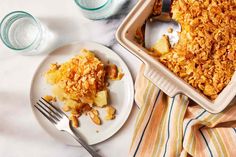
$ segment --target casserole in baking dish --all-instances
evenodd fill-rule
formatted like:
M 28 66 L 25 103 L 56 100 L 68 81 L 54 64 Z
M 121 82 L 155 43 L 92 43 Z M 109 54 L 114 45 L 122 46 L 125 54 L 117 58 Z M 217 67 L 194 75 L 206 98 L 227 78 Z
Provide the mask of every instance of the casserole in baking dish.
M 234 97 L 236 93 L 236 78 L 235 74 L 233 75 L 235 69 L 231 66 L 232 69 L 225 69 L 224 72 L 231 72 L 228 76 L 224 73 L 219 77 L 214 79 L 222 79 L 222 81 L 217 82 L 213 83 L 212 78 L 209 78 L 209 83 L 203 83 L 198 89 L 198 83 L 194 84 L 196 82 L 200 81 L 201 76 L 204 80 L 205 74 L 199 74 L 199 71 L 195 73 L 200 77 L 194 80 L 193 84 L 188 80 L 192 74 L 188 73 L 186 79 L 180 76 L 179 72 L 175 72 L 175 65 L 167 63 L 174 63 L 168 60 L 166 65 L 162 60 L 149 55 L 151 53 L 146 49 L 135 40 L 135 37 L 137 29 L 142 27 L 146 20 L 152 15 L 155 2 L 155 0 L 140 0 L 134 8 L 129 14 L 118 29 L 116 36 L 119 43 L 145 63 L 146 67 L 144 74 L 150 80 L 164 92 L 168 95 L 172 97 L 177 94 L 182 93 L 186 95 L 192 99 L 208 111 L 213 113 L 217 113 L 223 110 L 231 101 Z M 231 39 L 235 34 L 235 29 L 232 37 L 232 33 L 230 37 L 232 43 L 225 44 L 226 50 L 228 45 L 234 46 L 235 38 Z M 216 7 L 212 7 L 212 13 L 216 12 L 214 16 L 218 16 L 217 9 L 221 8 L 216 6 L 219 4 L 215 4 Z M 229 58 L 235 55 L 235 47 L 231 48 L 231 55 L 227 56 L 230 62 Z M 207 62 L 205 66 L 210 65 L 207 67 L 212 68 L 214 65 L 216 69 L 217 65 L 214 63 Z M 225 36 L 223 36 L 218 38 L 219 42 L 224 40 Z M 231 26 L 235 24 L 235 20 L 231 20 L 230 22 Z M 221 51 L 224 53 L 230 53 L 230 50 Z M 218 57 L 220 62 L 222 62 L 222 56 Z M 222 32 L 229 27 L 223 27 Z M 175 0 L 178 2 L 179 1 L 184 3 L 184 0 Z M 227 65 L 228 59 L 223 60 Z M 234 12 L 232 12 L 233 19 L 235 19 Z M 197 9 L 193 14 L 198 14 Z M 233 60 L 231 65 L 236 64 Z M 180 12 L 176 12 L 172 15 L 175 15 Z M 172 68 L 167 65 L 173 65 L 173 68 Z M 209 41 L 210 40 L 206 40 L 203 44 Z M 219 88 L 210 88 L 215 86 Z M 220 33 L 219 31 L 218 36 L 222 35 Z M 190 57 L 194 57 L 195 56 L 187 55 Z M 196 58 L 191 58 L 191 61 L 195 59 Z M 175 5 L 176 7 L 180 7 L 179 5 Z M 219 20 L 214 22 L 220 22 L 220 18 Z M 173 55 L 173 53 L 169 53 L 169 55 Z M 213 54 L 209 54 L 211 58 Z M 181 28 L 184 29 L 191 29 L 189 28 Z M 188 65 L 185 61 L 185 66 Z M 183 57 L 184 61 L 187 59 Z M 172 57 L 166 57 L 169 59 Z M 194 68 L 198 66 L 194 65 Z M 223 82 L 223 85 L 219 84 Z M 208 88 L 211 91 L 207 91 Z M 220 10 L 224 12 L 226 11 Z

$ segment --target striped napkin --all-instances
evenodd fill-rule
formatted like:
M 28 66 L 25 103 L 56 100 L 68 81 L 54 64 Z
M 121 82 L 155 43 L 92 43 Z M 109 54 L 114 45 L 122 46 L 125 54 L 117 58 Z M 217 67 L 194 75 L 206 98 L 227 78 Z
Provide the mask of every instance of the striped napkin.
M 162 92 L 153 84 L 143 76 L 144 65 L 142 66 L 139 74 L 136 79 L 135 88 L 136 89 L 135 100 L 140 110 L 137 119 L 129 156 L 132 157 L 175 157 L 184 157 L 189 156 L 206 157 L 210 156 L 213 157 L 236 157 L 236 105 L 231 105 L 221 113 L 217 114 L 211 114 L 193 102 L 183 95 L 177 95 L 172 98 L 169 97 Z

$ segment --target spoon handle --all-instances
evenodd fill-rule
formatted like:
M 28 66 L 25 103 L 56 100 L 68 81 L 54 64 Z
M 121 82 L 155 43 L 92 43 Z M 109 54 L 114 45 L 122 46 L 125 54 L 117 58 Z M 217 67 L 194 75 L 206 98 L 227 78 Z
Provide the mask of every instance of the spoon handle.
M 162 0 L 162 13 L 168 13 L 169 14 L 171 10 L 171 8 L 172 0 Z

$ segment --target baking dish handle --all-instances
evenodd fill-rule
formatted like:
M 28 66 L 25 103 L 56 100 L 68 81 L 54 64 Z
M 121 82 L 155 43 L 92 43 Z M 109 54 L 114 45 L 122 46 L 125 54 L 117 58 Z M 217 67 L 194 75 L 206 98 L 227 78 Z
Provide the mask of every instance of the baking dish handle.
M 173 80 L 166 78 L 168 77 L 162 77 L 165 76 L 162 72 L 157 71 L 154 67 L 148 64 L 145 64 L 144 76 L 148 79 L 170 97 L 173 97 L 178 94 L 181 93 L 179 89 L 177 87 L 173 82 Z

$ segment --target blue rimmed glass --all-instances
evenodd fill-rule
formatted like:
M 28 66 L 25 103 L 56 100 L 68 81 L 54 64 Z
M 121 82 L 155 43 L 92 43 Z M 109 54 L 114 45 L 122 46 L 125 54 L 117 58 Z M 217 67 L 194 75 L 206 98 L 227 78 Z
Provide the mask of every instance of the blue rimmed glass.
M 3 19 L 0 24 L 0 35 L 1 39 L 6 46 L 11 49 L 15 51 L 27 53 L 29 53 L 34 50 L 38 48 L 42 39 L 43 33 L 42 25 L 41 25 L 39 21 L 30 14 L 26 12 L 22 11 L 15 11 L 6 15 Z
M 95 20 L 102 19 L 109 17 L 111 15 L 111 11 L 110 9 L 112 4 L 112 0 L 75 0 L 75 3 L 79 6 L 80 10 L 85 17 L 91 19 Z

